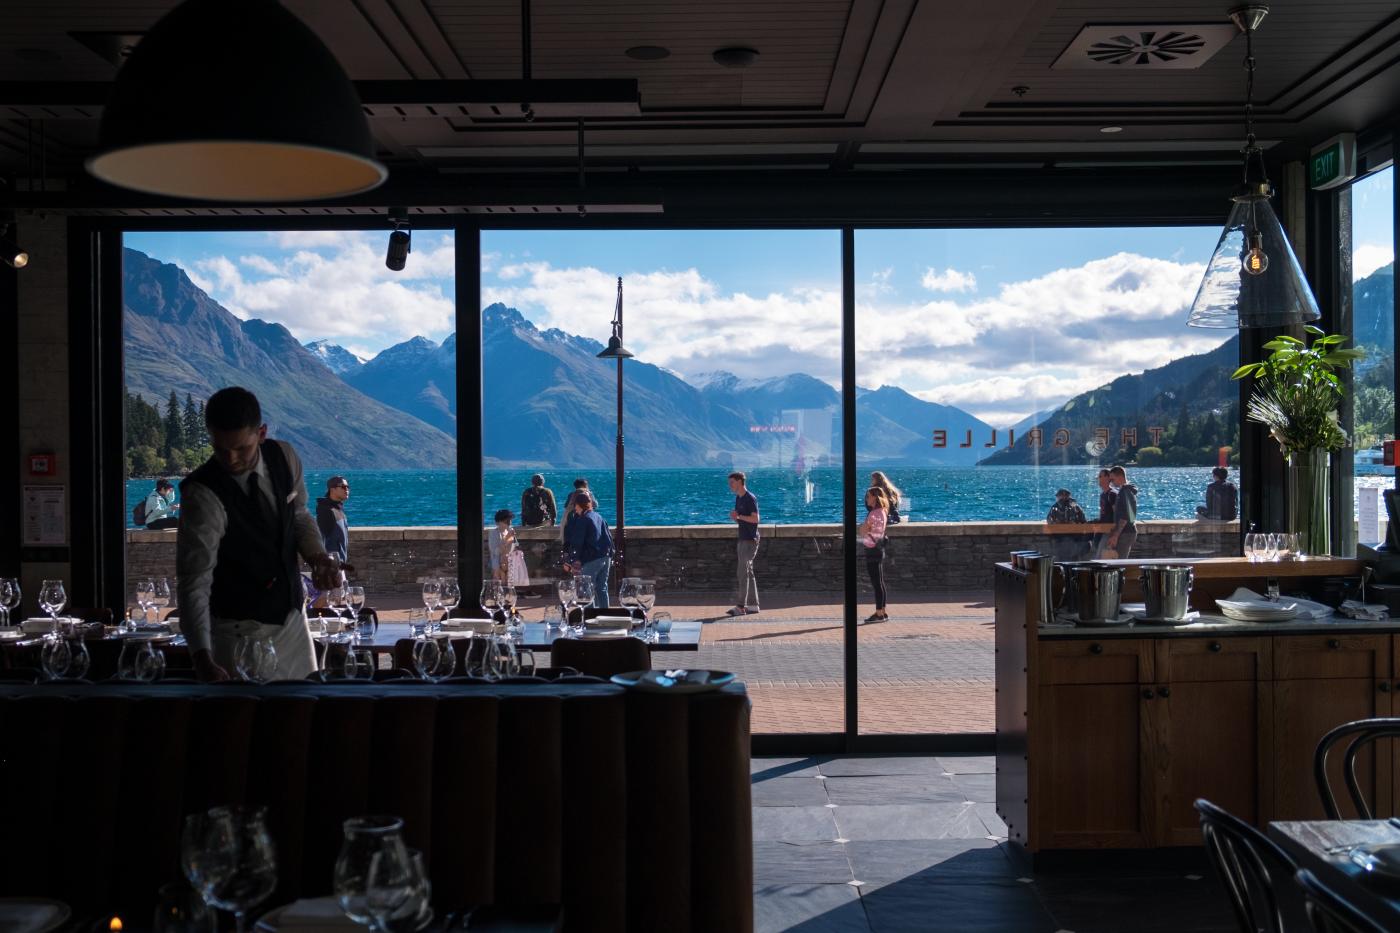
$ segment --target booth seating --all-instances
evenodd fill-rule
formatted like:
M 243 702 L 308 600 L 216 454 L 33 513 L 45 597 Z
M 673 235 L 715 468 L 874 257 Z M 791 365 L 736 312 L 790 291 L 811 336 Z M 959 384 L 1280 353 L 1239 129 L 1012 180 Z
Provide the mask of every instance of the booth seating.
M 0 683 L 0 785 L 14 792 L 0 837 L 0 896 L 48 896 L 68 902 L 79 916 L 149 917 L 159 885 L 178 878 L 182 816 L 219 804 L 266 804 L 278 852 L 280 886 L 266 906 L 329 893 L 344 819 L 375 812 L 404 817 L 407 843 L 426 853 L 438 911 L 480 904 L 561 904 L 568 931 L 748 931 L 752 929 L 752 841 L 749 776 L 749 701 L 741 684 L 691 697 L 630 693 L 610 684 L 446 685 L 419 684 L 157 685 L 111 684 L 36 687 Z

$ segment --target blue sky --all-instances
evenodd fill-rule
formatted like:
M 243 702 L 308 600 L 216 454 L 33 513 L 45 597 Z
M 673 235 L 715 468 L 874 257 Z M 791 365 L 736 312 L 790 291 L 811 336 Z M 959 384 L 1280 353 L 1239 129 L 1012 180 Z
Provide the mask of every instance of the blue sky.
M 863 386 L 897 385 L 923 398 L 961 407 L 1000 427 L 1128 372 L 1135 372 L 1217 346 L 1229 333 L 1186 328 L 1185 316 L 1220 228 L 1206 227 L 858 231 L 856 240 L 858 381 Z M 484 231 L 482 238 L 483 301 L 502 300 L 539 325 L 606 340 L 618 275 L 625 279 L 627 345 L 641 357 L 693 380 L 720 369 L 753 379 L 802 372 L 839 383 L 839 233 L 830 230 Z M 365 357 L 417 334 L 441 341 L 455 328 L 453 243 L 450 232 L 419 230 L 405 272 L 393 273 L 382 266 L 386 232 L 216 233 L 130 233 L 126 245 L 185 268 L 194 281 L 236 314 L 284 323 L 303 342 L 326 337 Z M 1353 190 L 1355 266 L 1359 278 L 1391 260 L 1392 170 L 1357 183 Z

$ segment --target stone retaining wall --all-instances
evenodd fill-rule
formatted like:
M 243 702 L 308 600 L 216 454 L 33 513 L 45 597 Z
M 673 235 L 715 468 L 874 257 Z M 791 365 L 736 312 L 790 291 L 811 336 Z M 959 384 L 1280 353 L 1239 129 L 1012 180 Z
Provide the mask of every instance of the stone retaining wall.
M 992 565 L 1016 549 L 1035 549 L 1072 558 L 1075 545 L 1088 546 L 1078 535 L 1048 535 L 1042 523 L 987 522 L 979 523 L 909 523 L 892 526 L 885 569 L 891 591 L 992 589 Z M 627 573 L 656 580 L 659 588 L 694 591 L 727 591 L 733 588 L 735 572 L 735 529 L 730 525 L 632 527 L 626 530 Z M 415 596 L 422 577 L 457 574 L 457 529 L 450 527 L 351 528 L 350 561 L 356 568 L 356 577 L 372 595 Z M 762 525 L 756 571 L 761 591 L 837 592 L 842 590 L 842 539 L 839 525 Z M 1238 523 L 1150 521 L 1139 524 L 1139 536 L 1132 557 L 1194 557 L 1239 555 Z M 175 531 L 128 530 L 128 580 L 151 574 L 174 578 Z M 533 580 L 542 586 L 553 580 L 560 553 L 557 529 L 521 529 L 519 535 Z M 863 562 L 859 576 L 862 592 L 869 589 Z

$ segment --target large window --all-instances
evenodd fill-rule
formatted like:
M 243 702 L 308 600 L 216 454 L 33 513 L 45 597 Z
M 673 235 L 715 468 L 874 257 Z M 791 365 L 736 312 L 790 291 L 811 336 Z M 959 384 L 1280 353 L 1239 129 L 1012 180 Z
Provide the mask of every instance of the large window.
M 1388 168 L 1365 177 L 1352 186 L 1353 337 L 1355 345 L 1367 350 L 1367 357 L 1355 366 L 1352 426 L 1355 466 L 1355 505 L 1359 544 L 1373 545 L 1385 539 L 1386 510 L 1379 491 L 1395 487 L 1395 469 L 1384 465 L 1384 443 L 1395 438 L 1394 357 L 1394 169 Z
M 1229 378 L 1238 364 L 1238 337 L 1231 332 L 1187 328 L 1186 316 L 1219 230 L 1186 228 L 859 231 L 856 238 L 857 334 L 857 456 L 861 498 L 877 470 L 899 489 L 902 523 L 893 527 L 883 548 L 867 549 L 888 592 L 888 622 L 881 623 L 865 559 L 861 566 L 861 627 L 859 640 L 860 728 L 865 733 L 993 732 L 992 565 L 1014 549 L 1036 549 L 1066 560 L 1096 556 L 1212 556 L 1238 553 L 1238 385 Z M 1100 515 L 1100 471 L 1123 465 L 1137 508 L 1136 541 L 1124 536 L 1110 555 L 1112 512 Z M 1215 468 L 1224 468 L 1226 485 L 1209 492 Z
M 501 509 L 543 525 L 518 531 L 530 583 L 527 617 L 537 619 L 550 602 L 565 554 L 559 532 L 526 494 L 534 474 L 542 475 L 559 520 L 577 480 L 586 480 L 602 516 L 615 531 L 619 521 L 616 492 L 617 362 L 596 357 L 609 339 L 622 278 L 623 344 L 635 356 L 623 362 L 625 468 L 623 564 L 610 571 L 611 602 L 622 574 L 655 580 L 658 610 L 706 620 L 701 651 L 683 663 L 737 672 L 750 688 L 755 733 L 840 732 L 843 728 L 840 406 L 840 235 L 829 231 L 488 231 L 482 236 L 484 524 L 490 526 Z M 728 476 L 743 471 L 761 517 L 754 569 L 756 592 L 739 593 L 741 545 Z M 741 601 L 757 613 L 729 615 Z
M 174 577 L 174 533 L 165 528 L 178 522 L 179 493 L 145 528 L 137 528 L 133 513 L 149 499 L 161 478 L 175 483 L 211 455 L 201 413 L 208 396 L 224 386 L 242 385 L 258 395 L 270 436 L 290 442 L 303 462 L 311 509 L 329 495 L 328 482 L 335 475 L 349 482 L 349 498 L 341 505 L 351 529 L 350 558 L 374 605 L 418 602 L 418 578 L 456 571 L 455 538 L 448 526 L 456 525 L 455 241 L 450 232 L 418 230 L 405 268 L 397 273 L 385 268 L 385 232 L 311 231 L 126 234 L 123 275 L 128 551 L 128 591 L 139 577 Z M 368 525 L 380 529 L 373 534 L 356 534 Z

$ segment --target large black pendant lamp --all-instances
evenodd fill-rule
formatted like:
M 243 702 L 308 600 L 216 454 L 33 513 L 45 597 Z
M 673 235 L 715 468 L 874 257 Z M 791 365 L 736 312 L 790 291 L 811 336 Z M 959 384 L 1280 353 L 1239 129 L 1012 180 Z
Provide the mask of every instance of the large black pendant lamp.
M 1253 86 L 1255 62 L 1252 50 L 1252 33 L 1268 12 L 1268 6 L 1250 5 L 1231 9 L 1230 16 L 1246 36 L 1246 141 L 1243 151 L 1245 178 L 1233 197 L 1234 203 L 1190 310 L 1189 326 L 1228 328 L 1291 326 L 1319 320 L 1321 314 L 1300 266 L 1269 200 L 1273 193 L 1253 128 Z
M 316 35 L 276 0 L 187 0 L 154 24 L 119 71 L 101 120 L 99 153 L 88 160 L 87 169 L 99 179 L 131 190 L 203 201 L 254 202 L 293 202 L 345 196 L 375 188 L 388 176 L 385 167 L 375 160 L 373 142 L 358 96 L 344 69 Z

